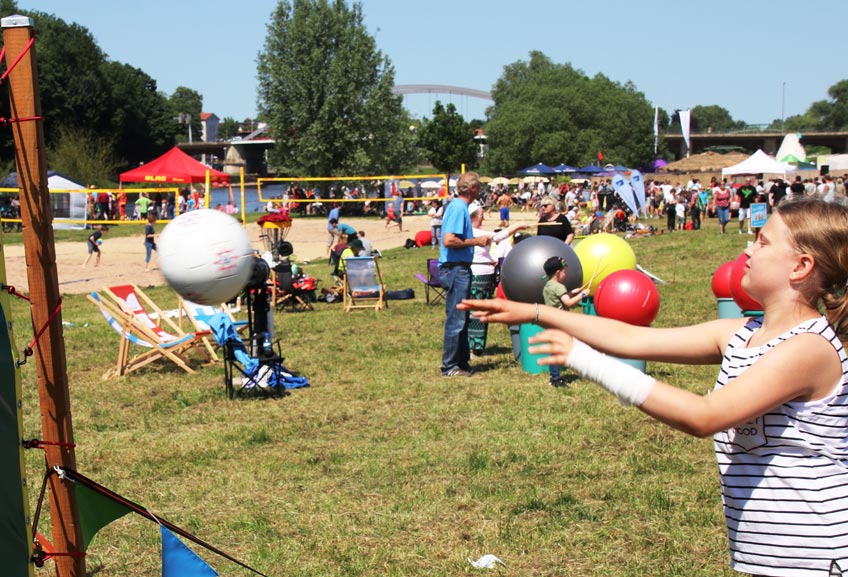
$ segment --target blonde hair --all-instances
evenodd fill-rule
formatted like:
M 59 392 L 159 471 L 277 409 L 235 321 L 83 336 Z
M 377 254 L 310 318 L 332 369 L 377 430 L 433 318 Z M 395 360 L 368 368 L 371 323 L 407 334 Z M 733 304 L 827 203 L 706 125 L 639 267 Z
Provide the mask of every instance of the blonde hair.
M 802 199 L 797 201 L 785 202 L 777 207 L 777 212 L 787 227 L 798 250 L 814 257 L 814 273 L 802 288 L 803 294 L 815 305 L 821 304 L 824 308 L 826 317 L 843 343 L 848 342 L 848 208 L 839 204 L 829 203 L 815 199 Z

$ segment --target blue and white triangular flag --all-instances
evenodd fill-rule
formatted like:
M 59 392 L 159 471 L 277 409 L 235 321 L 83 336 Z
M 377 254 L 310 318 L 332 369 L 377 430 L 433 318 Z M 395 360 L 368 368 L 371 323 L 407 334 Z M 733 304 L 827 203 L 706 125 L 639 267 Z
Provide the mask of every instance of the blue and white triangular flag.
M 218 573 L 183 543 L 180 539 L 164 526 L 160 525 L 160 529 L 162 540 L 162 577 L 218 577 Z

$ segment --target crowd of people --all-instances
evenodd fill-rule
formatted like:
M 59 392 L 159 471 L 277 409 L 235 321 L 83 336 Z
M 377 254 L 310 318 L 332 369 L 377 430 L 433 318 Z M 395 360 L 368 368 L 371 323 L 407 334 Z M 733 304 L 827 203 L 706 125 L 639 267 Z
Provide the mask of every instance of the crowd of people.
M 149 214 L 154 214 L 157 219 L 168 220 L 173 219 L 176 214 L 180 214 L 205 207 L 205 191 L 194 187 L 186 187 L 177 195 L 167 192 L 154 191 L 137 193 L 137 197 L 130 199 L 135 193 L 129 195 L 122 190 L 112 192 L 104 190 L 93 190 L 87 195 L 88 213 L 93 220 L 106 221 L 124 221 L 129 220 L 142 221 L 147 220 Z M 237 207 L 233 201 L 229 201 L 226 205 L 218 204 L 215 208 L 231 215 L 237 213 Z

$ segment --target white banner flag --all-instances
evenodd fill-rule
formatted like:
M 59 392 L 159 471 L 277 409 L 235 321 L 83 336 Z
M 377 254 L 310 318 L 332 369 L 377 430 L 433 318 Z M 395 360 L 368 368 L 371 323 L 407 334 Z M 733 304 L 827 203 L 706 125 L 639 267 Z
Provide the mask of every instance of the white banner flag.
M 633 213 L 638 215 L 638 208 L 635 201 L 634 192 L 625 178 L 621 174 L 617 174 L 612 178 L 612 183 L 615 191 L 627 205 Z
M 678 110 L 682 133 L 687 148 L 686 155 L 689 158 L 690 144 L 690 110 Z
M 637 170 L 632 170 L 630 174 L 630 184 L 635 194 L 640 210 L 647 219 L 646 195 L 644 184 L 641 172 Z
M 657 155 L 658 145 L 658 132 L 659 128 L 658 124 L 659 118 L 659 106 L 655 107 L 654 126 L 653 124 L 654 132 L 654 154 Z

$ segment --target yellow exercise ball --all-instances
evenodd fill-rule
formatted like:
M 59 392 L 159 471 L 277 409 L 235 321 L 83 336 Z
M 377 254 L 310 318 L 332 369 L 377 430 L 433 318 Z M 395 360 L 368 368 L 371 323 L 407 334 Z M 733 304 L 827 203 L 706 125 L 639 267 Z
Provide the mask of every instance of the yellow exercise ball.
M 635 270 L 637 265 L 636 256 L 629 244 L 623 239 L 615 235 L 606 232 L 586 237 L 573 247 L 582 265 L 584 282 L 591 282 L 590 287 L 593 295 L 602 281 L 611 273 L 621 270 Z

